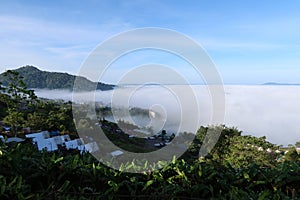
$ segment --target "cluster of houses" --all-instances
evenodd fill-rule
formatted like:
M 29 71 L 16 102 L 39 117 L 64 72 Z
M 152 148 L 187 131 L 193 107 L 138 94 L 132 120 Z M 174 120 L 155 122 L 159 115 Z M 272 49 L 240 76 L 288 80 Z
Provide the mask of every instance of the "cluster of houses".
M 76 149 L 80 151 L 80 153 L 87 152 L 91 153 L 95 152 L 99 150 L 97 143 L 91 138 L 85 138 L 85 140 L 79 138 L 71 140 L 69 135 L 62 135 L 57 131 L 41 131 L 41 132 L 26 134 L 25 138 L 29 140 L 36 146 L 38 150 L 43 151 L 41 150 L 52 151 L 56 151 L 62 148 L 69 150 Z M 167 136 L 165 131 L 162 131 L 162 133 L 149 137 L 145 137 L 149 142 L 154 141 L 150 143 L 156 147 L 162 147 L 171 143 L 171 140 L 175 137 L 175 133 L 170 136 Z M 5 138 L 0 134 L 0 140 L 6 143 L 15 142 L 22 142 L 26 140 L 18 137 L 13 137 Z M 265 151 L 272 154 L 273 150 L 270 148 L 264 149 L 261 147 L 254 145 L 247 144 L 250 148 L 255 148 L 259 151 Z M 123 152 L 119 150 L 111 152 L 111 156 L 118 156 L 123 154 Z M 121 130 L 116 128 L 111 132 L 120 134 L 121 133 L 125 133 Z M 112 127 L 100 123 L 95 124 L 107 129 Z M 9 128 L 0 123 L 2 128 L 5 132 L 9 132 Z M 280 154 L 282 152 L 279 150 L 275 150 L 274 153 Z M 135 138 L 135 135 L 128 135 L 128 138 Z M 296 148 L 297 152 L 300 152 L 300 148 Z M 283 153 L 285 154 L 289 151 L 287 150 Z M 86 143 L 83 141 L 89 141 Z
M 85 144 L 81 138 L 71 140 L 69 135 L 58 135 L 51 137 L 50 138 L 50 133 L 47 131 L 41 131 L 43 132 L 28 134 L 24 137 L 29 138 L 31 138 L 33 143 L 36 145 L 39 150 L 41 150 L 45 149 L 48 151 L 54 151 L 58 150 L 59 147 L 64 147 L 68 150 L 73 149 L 77 149 L 81 152 L 87 151 L 88 152 L 94 152 L 99 150 L 99 148 L 96 142 L 93 142 Z
M 271 148 L 264 149 L 264 148 L 259 146 L 247 144 L 247 146 L 251 146 L 251 148 L 255 148 L 259 151 L 265 151 L 269 153 L 272 153 L 273 151 Z M 282 152 L 278 149 L 274 151 L 275 153 L 280 153 Z
M 86 141 L 90 141 L 88 143 L 84 143 L 84 140 L 81 138 L 79 138 L 71 140 L 69 135 L 61 135 L 57 132 L 42 131 L 35 133 L 27 134 L 26 133 L 25 138 L 29 140 L 36 146 L 39 151 L 41 151 L 45 150 L 50 152 L 52 151 L 56 151 L 63 148 L 69 150 L 76 149 L 80 151 L 80 153 L 87 152 L 91 153 L 95 152 L 99 150 L 99 148 L 96 142 L 91 138 L 86 138 Z M 5 138 L 4 136 L 0 135 L 0 140 L 1 140 L 6 143 L 15 142 L 23 142 L 26 140 L 18 137 L 13 137 Z M 121 150 L 117 150 L 112 152 L 111 151 L 110 155 L 115 157 L 121 155 L 125 152 L 119 151 Z
M 81 153 L 84 152 L 94 152 L 99 150 L 97 143 L 92 141 L 86 144 L 84 144 L 84 142 L 82 138 L 71 140 L 69 135 L 65 135 L 53 134 L 53 132 L 46 131 L 42 131 L 42 132 L 27 134 L 24 136 L 28 139 L 31 139 L 32 143 L 41 151 L 44 150 L 51 151 L 55 151 L 62 147 L 66 148 L 67 150 L 74 149 L 78 149 Z M 5 139 L 3 136 L 0 136 L 0 139 L 7 143 L 12 142 L 22 142 L 25 140 L 17 137 L 13 137 Z

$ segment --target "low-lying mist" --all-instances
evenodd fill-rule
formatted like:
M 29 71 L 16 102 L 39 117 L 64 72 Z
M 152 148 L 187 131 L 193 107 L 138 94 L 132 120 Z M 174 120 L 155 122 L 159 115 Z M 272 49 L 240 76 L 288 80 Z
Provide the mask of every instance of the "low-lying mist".
M 225 115 L 224 124 L 228 126 L 233 126 L 243 131 L 243 134 L 250 134 L 256 136 L 266 136 L 268 141 L 281 145 L 293 144 L 300 139 L 299 129 L 298 124 L 300 124 L 300 86 L 265 86 L 259 85 L 255 86 L 233 85 L 224 86 L 225 92 Z M 133 91 L 131 86 L 118 88 L 110 91 L 97 91 L 92 95 L 95 95 L 95 101 L 100 102 L 107 106 L 120 107 L 124 106 L 124 101 L 130 108 L 137 107 L 148 109 L 154 111 L 148 116 L 144 116 L 132 117 L 134 123 L 141 126 L 152 126 L 157 127 L 156 131 L 162 128 L 166 129 L 170 133 L 179 130 L 194 131 L 188 127 L 193 125 L 189 122 L 195 120 L 195 115 L 199 116 L 200 122 L 199 126 L 211 124 L 212 110 L 211 96 L 206 86 L 200 85 L 191 86 L 194 92 L 198 104 L 195 108 L 193 104 L 189 106 L 184 106 L 180 105 L 181 101 L 189 102 L 190 95 L 185 95 L 185 87 L 181 86 L 172 86 L 164 87 L 153 85 L 139 88 Z M 72 94 L 72 91 L 62 90 L 46 90 L 36 89 L 37 96 L 52 99 L 73 100 L 73 94 L 77 101 L 84 102 L 91 92 L 84 92 Z M 175 94 L 170 91 L 175 90 L 180 94 L 180 98 Z M 116 119 L 122 119 L 122 116 L 112 116 Z M 157 117 L 152 113 L 158 113 Z M 131 121 L 127 117 L 126 121 Z

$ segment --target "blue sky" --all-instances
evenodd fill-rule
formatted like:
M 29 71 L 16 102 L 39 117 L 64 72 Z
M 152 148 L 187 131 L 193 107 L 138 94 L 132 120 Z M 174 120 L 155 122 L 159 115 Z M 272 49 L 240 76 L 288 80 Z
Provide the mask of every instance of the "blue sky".
M 158 27 L 172 29 L 193 38 L 205 49 L 215 64 L 225 84 L 258 84 L 266 82 L 277 82 L 300 83 L 300 1 L 286 1 L 272 0 L 260 1 L 256 0 L 250 1 L 219 1 L 209 0 L 197 1 L 129 0 L 118 1 L 110 0 L 104 1 L 90 0 L 82 1 L 76 0 L 28 1 L 2 0 L 0 4 L 0 71 L 27 65 L 34 65 L 44 70 L 68 72 L 73 74 L 77 73 L 81 65 L 90 53 L 97 45 L 115 34 L 135 28 L 152 27 Z M 130 64 L 131 58 L 120 60 L 113 70 L 120 70 L 120 73 L 131 65 L 143 62 L 160 61 L 165 56 L 147 51 L 143 57 L 140 51 L 135 58 L 146 58 Z M 108 74 L 103 81 L 115 83 L 115 75 Z M 197 80 L 188 69 L 181 66 L 183 71 L 190 74 L 191 81 L 196 83 Z M 166 56 L 164 62 L 173 64 L 175 59 L 171 62 L 172 57 Z

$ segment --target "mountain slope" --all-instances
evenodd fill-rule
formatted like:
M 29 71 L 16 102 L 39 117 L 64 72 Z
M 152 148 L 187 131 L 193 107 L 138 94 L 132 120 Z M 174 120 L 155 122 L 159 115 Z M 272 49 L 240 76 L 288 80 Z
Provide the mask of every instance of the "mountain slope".
M 77 76 L 71 75 L 67 73 L 54 72 L 42 71 L 35 67 L 31 66 L 26 66 L 13 70 L 19 72 L 20 75 L 24 77 L 24 82 L 28 88 L 54 89 L 73 89 L 73 85 L 76 78 L 80 81 L 80 88 L 76 88 L 79 90 L 85 90 L 89 91 L 94 89 L 97 88 L 97 90 L 110 90 L 114 88 L 114 85 L 105 84 L 100 82 L 93 82 L 84 77 Z M 4 85 L 8 85 L 8 81 L 7 80 L 3 75 L 3 74 L 4 73 L 0 74 L 0 80 L 3 84 Z

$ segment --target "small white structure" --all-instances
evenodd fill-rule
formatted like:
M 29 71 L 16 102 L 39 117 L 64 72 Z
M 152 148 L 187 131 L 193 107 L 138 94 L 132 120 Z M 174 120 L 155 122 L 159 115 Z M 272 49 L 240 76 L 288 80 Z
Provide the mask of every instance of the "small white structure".
M 89 143 L 84 145 L 80 145 L 76 148 L 82 153 L 84 152 L 88 152 L 90 153 L 95 152 L 99 150 L 99 148 L 96 142 L 91 142 L 93 143 Z
M 48 151 L 53 151 L 58 150 L 58 147 L 54 139 L 53 138 L 50 138 L 42 140 L 37 140 L 37 144 L 38 148 L 40 151 L 44 149 L 46 149 Z
M 43 139 L 48 138 L 50 137 L 50 135 L 48 131 L 41 131 L 43 132 L 34 133 L 25 135 L 26 138 L 45 138 Z
M 269 153 L 273 152 L 272 151 L 272 149 L 268 148 L 266 151 Z
M 52 137 L 55 141 L 57 145 L 63 145 L 64 142 L 62 137 L 60 136 L 56 136 Z
M 68 150 L 71 149 L 77 149 L 78 145 L 77 140 L 73 140 L 65 142 L 66 147 Z
M 71 140 L 69 135 L 62 135 L 61 137 L 64 143 L 65 142 L 70 141 Z
M 24 139 L 17 137 L 10 137 L 12 138 L 8 138 L 4 141 L 7 143 L 14 142 L 23 142 L 24 140 Z
M 26 138 L 32 138 L 32 142 L 38 146 L 39 150 L 40 150 L 39 146 L 42 148 L 40 149 L 44 149 L 41 147 L 44 147 L 48 145 L 44 144 L 46 139 L 47 139 L 51 136 L 50 135 L 48 131 L 41 131 L 43 132 L 34 133 L 25 135 Z
M 11 128 L 9 127 L 3 126 L 1 127 L 5 130 L 3 131 L 9 132 Z
M 263 148 L 262 147 L 258 147 L 257 150 L 259 151 L 263 151 Z
M 160 147 L 164 146 L 164 143 L 155 143 L 154 146 L 156 147 Z
M 154 111 L 150 110 L 149 111 L 149 115 L 151 118 L 155 118 L 156 117 L 156 113 Z
M 118 133 L 122 133 L 122 130 L 118 129 L 114 132 Z
M 92 142 L 92 143 L 85 144 L 84 147 L 85 145 L 85 150 L 88 152 L 93 153 L 91 152 L 95 152 L 99 150 L 99 148 L 96 142 Z
M 83 141 L 80 137 L 79 139 L 72 140 L 65 142 L 66 148 L 69 149 L 77 149 L 78 147 L 79 146 L 84 145 Z
M 290 151 L 287 150 L 283 153 L 286 154 Z
M 80 153 L 86 152 L 85 151 L 85 145 L 81 145 L 76 148 L 80 151 Z
M 60 136 L 55 136 L 51 138 L 55 138 L 54 139 L 57 145 L 62 145 L 71 140 L 69 136 L 70 135 L 64 135 Z
M 95 126 L 100 126 L 101 128 L 102 123 L 95 123 Z
M 112 157 L 113 156 L 114 157 L 119 156 L 123 154 L 123 152 L 119 150 L 115 150 L 117 151 L 114 151 L 110 153 Z

